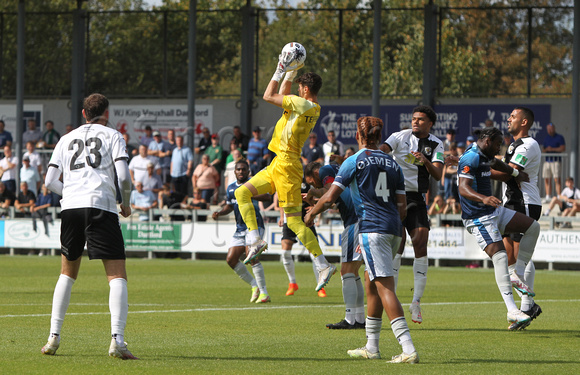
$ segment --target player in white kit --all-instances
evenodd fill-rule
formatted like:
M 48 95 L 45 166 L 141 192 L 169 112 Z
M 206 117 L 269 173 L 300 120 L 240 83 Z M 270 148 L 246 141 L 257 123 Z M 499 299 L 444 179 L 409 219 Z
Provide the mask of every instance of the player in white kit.
M 124 243 L 119 222 L 116 198 L 117 185 L 121 190 L 120 214 L 125 217 L 131 216 L 130 199 L 131 181 L 127 163 L 128 158 L 125 141 L 119 132 L 107 126 L 109 115 L 109 103 L 106 97 L 100 94 L 93 94 L 84 99 L 82 112 L 87 123 L 60 138 L 49 162 L 45 183 L 50 190 L 62 196 L 61 205 L 61 249 L 62 253 L 61 273 L 54 291 L 50 333 L 47 344 L 40 350 L 43 354 L 54 355 L 59 347 L 62 324 L 69 304 L 72 286 L 77 278 L 84 248 L 86 244 L 89 259 L 102 259 L 110 287 L 109 302 L 112 338 L 109 348 L 109 356 L 125 359 L 137 359 L 127 348 L 124 338 L 124 333 L 128 312 L 127 276 L 126 272 Z

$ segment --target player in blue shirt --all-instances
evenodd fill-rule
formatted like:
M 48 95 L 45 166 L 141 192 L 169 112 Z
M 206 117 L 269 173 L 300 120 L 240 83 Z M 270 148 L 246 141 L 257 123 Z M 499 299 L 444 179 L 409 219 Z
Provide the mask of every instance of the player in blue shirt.
M 479 135 L 478 140 L 460 157 L 458 169 L 460 202 L 463 222 L 468 232 L 475 236 L 481 249 L 485 251 L 492 260 L 494 267 L 496 282 L 504 300 L 508 311 L 507 318 L 510 323 L 519 323 L 524 324 L 530 320 L 529 316 L 518 309 L 514 301 L 512 290 L 512 286 L 520 292 L 531 296 L 535 295 L 525 282 L 524 271 L 533 254 L 540 230 L 539 222 L 523 214 L 504 207 L 499 199 L 492 195 L 491 178 L 493 173 L 491 168 L 518 178 L 518 182 L 528 180 L 527 174 L 509 166 L 494 157 L 499 151 L 504 136 L 498 128 L 484 128 Z M 516 263 L 515 271 L 510 275 L 508 269 L 508 257 L 502 239 L 502 233 L 523 233 Z
M 382 324 L 383 306 L 389 318 L 392 330 L 403 349 L 403 353 L 393 357 L 389 363 L 418 363 L 419 359 L 412 340 L 402 307 L 396 295 L 392 259 L 401 242 L 402 220 L 406 215 L 406 200 L 404 178 L 401 168 L 391 156 L 379 150 L 377 145 L 380 140 L 383 124 L 379 118 L 366 116 L 358 119 L 356 137 L 360 150 L 344 162 L 340 168 L 332 186 L 320 199 L 316 205 L 306 216 L 304 221 L 308 225 L 312 225 L 315 215 L 323 211 L 326 206 L 336 201 L 343 191 L 349 186 L 359 221 L 359 244 L 366 266 L 367 311 L 366 328 L 367 343 L 364 347 L 348 351 L 348 356 L 375 359 L 380 358 L 379 341 Z
M 216 220 L 221 216 L 234 212 L 236 223 L 236 231 L 233 236 L 231 241 L 226 260 L 228 264 L 238 276 L 252 287 L 252 296 L 250 300 L 251 303 L 264 303 L 272 301 L 267 291 L 263 265 L 256 259 L 250 262 L 255 278 L 251 276 L 246 267 L 240 260 L 240 256 L 247 253 L 247 248 L 250 244 L 247 238 L 247 228 L 241 216 L 235 196 L 235 190 L 249 180 L 249 164 L 244 160 L 236 162 L 235 169 L 236 181 L 229 185 L 226 190 L 227 196 L 227 204 L 223 207 L 221 211 L 217 211 L 212 214 L 212 218 Z M 258 200 L 260 200 L 260 196 L 256 196 L 252 201 L 255 211 L 260 235 L 263 236 L 265 230 L 263 220 L 259 211 Z
M 346 307 L 345 318 L 338 323 L 325 325 L 330 329 L 356 329 L 365 327 L 364 290 L 359 274 L 359 269 L 363 262 L 362 255 L 354 250 L 358 247 L 358 221 L 351 196 L 350 188 L 346 188 L 337 199 L 337 206 L 345 228 L 341 236 L 342 255 L 341 260 L 341 272 L 343 299 Z M 319 162 L 312 162 L 307 165 L 304 171 L 306 182 L 314 187 L 309 190 L 304 199 L 309 204 L 314 205 L 314 197 L 319 198 L 332 186 L 339 168 L 336 164 L 322 166 Z

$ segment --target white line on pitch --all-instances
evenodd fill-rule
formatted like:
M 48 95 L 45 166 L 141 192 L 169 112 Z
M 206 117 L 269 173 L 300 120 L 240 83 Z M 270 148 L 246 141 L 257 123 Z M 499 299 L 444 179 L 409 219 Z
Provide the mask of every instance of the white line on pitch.
M 241 311 L 267 309 L 293 309 L 316 308 L 323 308 L 344 307 L 344 305 L 316 305 L 274 306 L 270 305 L 266 307 L 265 306 L 247 307 L 227 307 L 223 306 L 217 307 L 193 308 L 189 309 L 148 310 L 138 311 L 129 311 L 130 314 L 144 314 L 167 313 L 201 312 L 214 311 Z M 445 302 L 423 303 L 422 306 L 469 305 L 498 304 L 504 303 L 501 301 L 480 301 L 476 302 Z M 0 318 L 27 317 L 44 317 L 52 315 L 50 314 L 10 314 L 8 315 L 0 315 Z M 558 300 L 551 299 L 549 300 L 536 300 L 537 302 L 548 303 L 570 303 L 580 302 L 580 299 Z M 107 311 L 101 312 L 67 313 L 67 316 L 94 315 L 106 315 L 111 314 Z M 404 307 L 410 304 L 403 304 Z M 132 304 L 129 306 L 136 306 Z

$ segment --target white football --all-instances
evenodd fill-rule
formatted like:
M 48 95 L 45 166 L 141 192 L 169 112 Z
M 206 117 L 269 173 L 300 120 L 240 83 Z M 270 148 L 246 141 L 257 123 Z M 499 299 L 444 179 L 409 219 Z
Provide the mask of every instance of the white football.
M 290 61 L 287 65 L 289 71 L 294 70 L 305 62 L 306 58 L 306 51 L 303 45 L 296 42 L 292 42 L 285 45 L 282 50 L 281 55 L 284 61 Z

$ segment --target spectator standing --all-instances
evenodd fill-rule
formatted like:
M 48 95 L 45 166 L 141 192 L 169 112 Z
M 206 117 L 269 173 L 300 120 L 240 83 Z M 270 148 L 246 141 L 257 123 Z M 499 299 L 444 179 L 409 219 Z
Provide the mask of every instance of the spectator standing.
M 23 217 L 27 216 L 31 213 L 31 209 L 35 206 L 36 199 L 36 195 L 29 189 L 27 182 L 24 181 L 20 183 L 20 190 L 18 194 L 14 204 L 16 211 L 17 216 Z
M 147 174 L 143 178 L 141 182 L 143 183 L 143 189 L 146 190 L 151 191 L 156 195 L 161 189 L 163 184 L 161 180 L 160 176 L 155 173 L 155 166 L 151 161 L 147 166 Z
M 551 179 L 554 179 L 556 193 L 557 192 L 561 191 L 561 156 L 547 156 L 544 162 L 542 173 L 544 181 L 546 196 L 544 200 L 544 204 L 550 202 L 552 191 Z M 549 123 L 546 128 L 548 134 L 545 138 L 542 148 L 542 153 L 563 153 L 566 149 L 565 140 L 563 136 L 556 133 L 555 124 Z
M 60 134 L 54 129 L 54 122 L 51 120 L 49 120 L 45 122 L 45 126 L 46 130 L 43 135 L 42 138 L 43 147 L 49 149 L 54 149 L 60 138 Z
M 128 156 L 129 158 L 128 162 L 130 162 L 133 157 L 138 154 L 138 150 L 134 145 L 130 144 L 130 137 L 129 133 L 124 133 L 123 136 L 124 139 L 126 144 Z
M 160 168 L 159 164 L 154 161 L 153 158 L 147 155 L 148 151 L 148 147 L 144 145 L 139 145 L 139 154 L 133 158 L 129 164 L 129 170 L 131 177 L 132 182 L 135 187 L 135 181 L 142 181 L 147 173 L 147 166 L 150 162 L 154 163 L 156 173 L 160 175 Z
M 139 221 L 149 221 L 149 216 L 148 211 L 158 206 L 157 199 L 155 195 L 152 191 L 144 190 L 143 188 L 143 184 L 140 180 L 135 183 L 135 189 L 131 193 L 130 201 L 132 209 L 140 211 L 139 216 Z
M 36 168 L 37 169 L 39 174 L 42 176 L 44 163 L 43 162 L 42 157 L 36 150 L 36 145 L 34 142 L 30 141 L 28 142 L 27 142 L 25 146 L 27 151 L 23 154 L 23 158 L 28 157 L 30 161 L 31 166 Z
M 145 128 L 144 132 L 145 134 L 140 137 L 140 145 L 144 145 L 148 147 L 151 142 L 153 141 L 153 137 L 152 133 L 153 133 L 151 126 L 147 125 Z
M 219 136 L 214 133 L 211 137 L 211 146 L 207 147 L 204 154 L 209 157 L 209 163 L 217 170 L 218 174 L 220 173 L 222 168 L 221 166 L 223 158 L 223 149 L 219 143 Z
M 195 154 L 200 155 L 200 154 L 204 154 L 207 147 L 211 146 L 211 136 L 210 132 L 208 128 L 204 127 L 202 131 L 202 138 L 199 140 L 198 147 L 195 148 Z
M 72 124 L 67 124 L 65 127 L 65 133 L 64 133 L 65 135 L 69 133 L 74 130 L 74 126 L 73 128 Z
M 193 189 L 200 189 L 202 198 L 207 202 L 211 202 L 213 196 L 219 180 L 219 174 L 215 167 L 209 163 L 209 157 L 206 153 L 202 157 L 201 162 L 195 169 L 193 173 L 192 181 Z
M 336 139 L 336 135 L 334 130 L 329 130 L 327 133 L 327 137 L 328 141 L 322 145 L 322 149 L 324 154 L 324 164 L 327 165 L 331 163 L 331 155 L 338 155 L 343 156 L 345 151 L 343 143 Z
M 52 206 L 53 200 L 53 193 L 48 190 L 45 184 L 43 183 L 39 193 L 34 206 L 31 208 L 31 212 L 33 229 L 36 233 L 37 229 L 36 219 L 41 219 L 43 222 L 46 236 L 50 236 L 49 235 L 48 223 L 53 223 L 52 213 L 48 212 L 48 208 Z
M 249 138 L 246 134 L 242 133 L 240 126 L 235 125 L 233 129 L 233 135 L 232 140 L 235 141 L 237 148 L 241 148 L 243 154 L 248 150 Z
M 193 171 L 193 155 L 190 148 L 183 146 L 183 136 L 176 136 L 176 148 L 172 151 L 172 155 L 170 169 L 171 180 L 175 191 L 187 196 L 188 192 L 188 183 Z
M 161 168 L 161 178 L 164 183 L 169 182 L 170 178 L 170 173 L 171 157 L 172 151 L 168 142 L 162 139 L 161 133 L 158 131 L 153 131 L 153 141 L 149 144 L 148 151 L 148 156 L 156 158 Z
M 36 128 L 36 121 L 33 119 L 29 119 L 27 125 L 28 123 L 28 127 L 27 129 L 23 134 L 22 136 L 22 140 L 23 144 L 27 144 L 26 143 L 31 141 L 35 143 L 35 144 L 41 140 L 43 135 L 41 130 Z
M 316 133 L 310 133 L 309 138 L 309 143 L 302 148 L 302 154 L 301 158 L 304 166 L 312 162 L 317 162 L 323 164 L 324 162 L 324 153 L 321 147 L 317 143 L 317 137 Z
M 250 166 L 251 175 L 255 175 L 264 167 L 265 167 L 269 158 L 269 153 L 266 140 L 261 137 L 261 127 L 255 127 L 252 132 L 253 138 L 249 141 L 247 153 L 247 159 Z M 233 181 L 233 178 L 228 181 Z
M 5 122 L 2 120 L 0 120 L 0 147 L 3 147 L 7 145 L 11 147 L 13 141 L 11 133 L 5 130 Z
M 23 161 L 22 166 L 20 170 L 20 180 L 28 183 L 29 188 L 35 192 L 37 192 L 40 190 L 41 182 L 41 178 L 39 173 L 37 169 L 31 166 L 30 160 L 28 156 L 24 156 L 22 161 Z
M 13 155 L 10 146 L 4 146 L 4 153 L 5 157 L 0 161 L 0 171 L 2 174 L 1 180 L 5 185 L 7 190 L 11 191 L 12 193 L 16 193 L 16 184 L 15 180 L 16 174 L 16 168 L 19 161 L 18 157 Z
M 237 145 L 234 139 L 233 138 L 230 142 L 228 155 L 227 155 L 226 159 L 225 164 L 226 165 L 232 161 L 233 161 L 234 158 L 233 153 L 234 150 L 238 150 L 241 154 L 243 152 L 241 148 L 237 147 Z
M 3 219 L 9 215 L 9 207 L 12 206 L 15 201 L 16 197 L 15 197 L 14 193 L 7 189 L 4 183 L 0 181 L 0 215 Z
M 449 149 L 450 151 L 451 144 L 455 142 L 455 139 L 456 133 L 454 129 L 448 129 L 446 133 L 446 138 L 443 142 L 444 150 L 445 157 L 446 156 L 450 154 Z
M 167 142 L 171 151 L 176 148 L 176 139 L 175 132 L 173 129 L 169 129 L 167 132 Z

